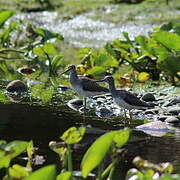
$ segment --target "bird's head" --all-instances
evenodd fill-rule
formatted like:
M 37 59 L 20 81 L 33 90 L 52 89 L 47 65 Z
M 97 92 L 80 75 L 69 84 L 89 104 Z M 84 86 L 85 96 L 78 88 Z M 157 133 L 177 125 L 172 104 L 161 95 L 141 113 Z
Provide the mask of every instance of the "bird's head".
M 114 83 L 114 80 L 112 76 L 105 76 L 103 79 L 95 81 L 98 82 L 105 82 L 109 84 L 112 83 Z
M 69 65 L 67 70 L 66 70 L 60 74 L 60 76 L 64 74 L 65 73 L 73 71 L 76 71 L 76 66 L 74 65 Z

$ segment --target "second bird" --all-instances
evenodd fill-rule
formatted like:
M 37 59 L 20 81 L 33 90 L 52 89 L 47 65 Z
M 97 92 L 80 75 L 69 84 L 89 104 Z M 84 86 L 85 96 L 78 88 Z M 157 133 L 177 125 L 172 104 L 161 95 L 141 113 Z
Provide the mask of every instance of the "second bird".
M 126 113 L 125 109 L 129 110 L 129 114 L 131 119 L 132 119 L 131 110 L 134 109 L 141 109 L 139 108 L 145 109 L 151 107 L 153 107 L 152 106 L 143 101 L 141 101 L 138 97 L 131 93 L 125 90 L 117 90 L 115 87 L 115 85 L 114 80 L 112 76 L 106 76 L 104 79 L 96 81 L 97 82 L 107 82 L 109 85 L 109 90 L 112 95 L 114 102 L 119 106 L 124 109 L 124 113 L 126 118 Z

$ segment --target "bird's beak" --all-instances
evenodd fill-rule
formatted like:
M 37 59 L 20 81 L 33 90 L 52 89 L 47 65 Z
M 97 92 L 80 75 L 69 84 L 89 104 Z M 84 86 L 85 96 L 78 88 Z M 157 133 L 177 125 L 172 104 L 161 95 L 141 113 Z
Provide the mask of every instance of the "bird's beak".
M 68 69 L 63 72 L 58 75 L 61 76 L 66 73 L 70 71 L 70 69 Z

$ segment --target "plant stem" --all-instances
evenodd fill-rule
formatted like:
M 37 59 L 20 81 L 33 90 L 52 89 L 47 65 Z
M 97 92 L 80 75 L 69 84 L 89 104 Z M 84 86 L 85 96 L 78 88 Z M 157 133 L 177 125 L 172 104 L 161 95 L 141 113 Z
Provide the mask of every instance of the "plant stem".
M 101 174 L 102 179 L 106 177 L 109 173 L 112 167 L 113 167 L 113 163 L 109 164 L 109 166 L 103 171 L 102 176 Z
M 98 175 L 97 180 L 102 180 L 101 169 L 99 165 L 98 171 Z
M 112 167 L 109 174 L 108 179 L 108 180 L 112 180 L 113 172 L 114 174 L 115 166 L 116 162 L 114 163 L 112 163 Z
M 44 52 L 46 55 L 49 62 L 49 77 L 51 77 L 52 73 L 52 67 L 51 62 L 52 62 L 50 57 L 44 50 Z
M 67 155 L 68 165 L 68 171 L 72 171 L 71 172 L 73 171 L 72 160 L 72 154 L 71 145 L 69 144 L 67 144 L 68 151 Z

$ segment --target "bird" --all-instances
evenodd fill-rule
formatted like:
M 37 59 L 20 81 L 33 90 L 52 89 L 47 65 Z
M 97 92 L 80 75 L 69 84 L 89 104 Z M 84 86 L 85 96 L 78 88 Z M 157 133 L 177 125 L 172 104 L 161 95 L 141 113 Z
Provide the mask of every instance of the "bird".
M 82 96 L 83 96 L 83 104 L 84 112 L 86 109 L 86 98 L 89 97 L 109 93 L 109 89 L 102 86 L 101 86 L 94 80 L 93 80 L 81 75 L 77 75 L 76 66 L 74 65 L 69 65 L 67 70 L 66 70 L 59 75 L 61 75 L 65 73 L 70 72 L 70 75 L 69 80 L 72 87 L 72 89 L 74 89 L 76 93 Z
M 129 110 L 130 119 L 132 119 L 131 109 L 144 109 L 148 108 L 153 107 L 153 106 L 141 100 L 135 95 L 129 92 L 130 91 L 116 89 L 115 86 L 114 78 L 111 76 L 105 76 L 104 78 L 100 80 L 96 80 L 96 82 L 105 82 L 109 84 L 109 91 L 111 94 L 115 103 L 116 104 L 120 107 L 123 108 L 124 112 L 125 118 L 127 118 L 126 113 L 126 109 Z

